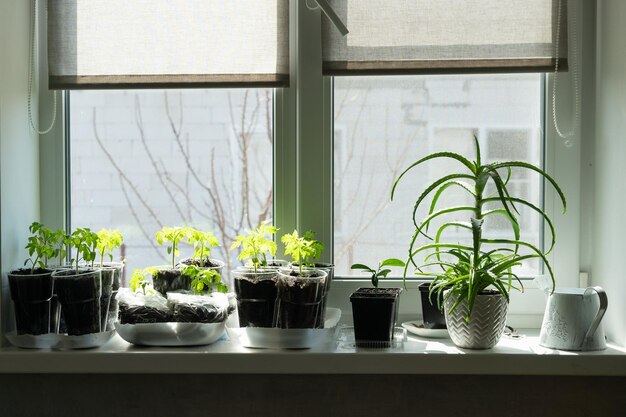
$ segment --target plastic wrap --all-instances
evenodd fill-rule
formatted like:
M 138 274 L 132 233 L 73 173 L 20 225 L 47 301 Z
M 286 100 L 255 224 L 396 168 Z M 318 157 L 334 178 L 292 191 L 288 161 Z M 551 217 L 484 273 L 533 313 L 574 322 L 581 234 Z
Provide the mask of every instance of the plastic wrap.
M 120 288 L 116 296 L 119 306 L 119 321 L 123 324 L 152 323 L 160 323 L 172 321 L 172 314 L 167 299 L 157 292 L 149 293 L 145 295 L 141 293 L 134 293 L 128 288 Z
M 167 293 L 167 299 L 173 311 L 173 321 L 177 322 L 192 323 L 216 323 L 225 321 L 228 316 L 231 303 L 227 295 L 222 293 L 214 293 L 207 295 L 197 295 L 178 293 Z

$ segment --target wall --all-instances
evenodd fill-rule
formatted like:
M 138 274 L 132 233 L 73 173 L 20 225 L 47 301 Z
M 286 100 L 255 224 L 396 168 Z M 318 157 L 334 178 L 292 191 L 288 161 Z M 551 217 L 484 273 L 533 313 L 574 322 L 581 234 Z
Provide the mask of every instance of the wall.
M 626 154 L 626 3 L 622 0 L 598 0 L 598 26 L 597 72 L 597 131 L 595 147 L 594 212 L 594 237 L 592 282 L 605 288 L 609 297 L 609 306 L 605 323 L 608 337 L 618 343 L 626 346 L 626 326 L 624 322 L 626 315 L 626 279 L 622 262 L 625 249 L 626 223 L 624 216 L 626 209 L 626 165 L 624 161 Z
M 8 291 L 6 277 L 6 272 L 22 264 L 27 254 L 23 248 L 26 243 L 29 224 L 39 217 L 39 168 L 38 137 L 29 131 L 27 113 L 28 70 L 30 1 L 18 0 L 3 0 L 0 4 L 0 217 L 1 238 L 0 242 L 1 296 L 0 305 L 5 306 L 8 301 Z M 1 316 L 3 308 L 0 312 L 1 331 L 11 321 L 9 316 Z M 33 103 L 34 117 L 37 117 L 37 100 Z

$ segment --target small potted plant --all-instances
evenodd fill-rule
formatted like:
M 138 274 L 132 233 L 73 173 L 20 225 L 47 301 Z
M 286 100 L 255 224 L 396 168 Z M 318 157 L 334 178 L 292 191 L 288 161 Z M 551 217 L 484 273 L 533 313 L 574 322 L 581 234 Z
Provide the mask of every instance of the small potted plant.
M 320 313 L 318 316 L 318 322 L 315 327 L 323 327 L 325 318 L 325 313 L 327 297 L 329 291 L 334 277 L 334 264 L 319 262 L 319 259 L 326 246 L 322 242 L 315 240 L 315 232 L 309 230 L 304 233 L 302 237 L 308 242 L 313 250 L 313 254 L 309 263 L 304 266 L 321 270 L 327 273 L 327 276 L 325 280 L 323 297 L 320 306 Z M 294 262 L 294 266 L 298 266 L 298 263 Z
M 225 321 L 229 313 L 229 306 L 228 297 L 224 294 L 228 292 L 228 287 L 222 283 L 220 274 L 215 270 L 203 269 L 194 265 L 190 265 L 183 268 L 183 274 L 192 278 L 191 285 L 193 294 L 185 294 L 169 293 L 167 298 L 172 306 L 174 322 L 214 323 Z
M 322 301 L 324 297 L 327 273 L 322 270 L 309 267 L 314 264 L 313 259 L 319 257 L 324 247 L 321 243 L 313 239 L 299 236 L 296 229 L 292 234 L 284 234 L 281 240 L 285 247 L 285 255 L 291 256 L 294 266 L 280 269 L 278 279 L 278 291 L 277 326 L 281 328 L 314 328 L 323 327 L 323 321 L 320 317 Z
M 33 222 L 29 228 L 31 235 L 28 240 L 27 248 L 30 258 L 23 262 L 25 266 L 30 264 L 30 268 L 23 268 L 8 272 L 8 278 L 11 297 L 14 303 L 17 334 L 28 334 L 37 335 L 56 332 L 58 320 L 58 307 L 52 302 L 53 294 L 53 287 L 52 270 L 48 268 L 48 260 L 56 256 L 55 244 L 56 240 L 54 232 L 38 222 Z
M 211 248 L 219 246 L 219 242 L 212 232 L 204 232 L 196 229 L 188 228 L 187 231 L 187 242 L 193 246 L 194 251 L 192 257 L 181 260 L 180 264 L 184 266 L 192 265 L 198 267 L 217 270 L 217 272 L 221 274 L 224 263 L 223 261 L 214 259 L 211 258 Z
M 191 282 L 190 278 L 183 275 L 180 268 L 176 268 L 176 257 L 179 256 L 179 244 L 185 240 L 189 235 L 189 228 L 185 227 L 163 227 L 160 231 L 156 233 L 156 240 L 159 245 L 167 244 L 167 252 L 171 257 L 171 266 L 167 267 L 154 268 L 149 271 L 155 272 L 152 276 L 153 285 L 154 289 L 164 295 L 169 291 L 191 290 Z
M 114 321 L 117 316 L 118 303 L 115 296 L 119 290 L 122 272 L 124 266 L 123 262 L 113 262 L 113 251 L 122 245 L 123 237 L 119 230 L 102 229 L 97 232 L 98 239 L 96 248 L 99 256 L 99 266 L 102 271 L 102 291 L 101 304 L 102 326 L 103 330 L 112 330 Z M 109 262 L 105 262 L 105 257 L 108 257 Z
M 389 258 L 379 262 L 376 270 L 364 264 L 355 264 L 351 265 L 351 270 L 361 270 L 371 275 L 372 288 L 359 288 L 349 297 L 352 305 L 354 329 L 357 346 L 366 347 L 389 347 L 394 337 L 394 332 L 397 320 L 399 298 L 402 288 L 378 288 L 380 278 L 386 278 L 391 271 L 388 267 L 404 267 L 405 263 L 401 259 Z
M 81 267 L 81 260 L 88 265 L 95 262 L 98 239 L 98 235 L 87 228 L 78 228 L 71 234 L 69 239 L 70 247 L 75 249 L 75 256 L 71 261 L 74 267 L 70 269 L 61 269 L 54 271 L 52 275 L 65 320 L 68 335 L 80 335 L 100 332 L 102 320 L 100 305 L 102 293 L 102 283 L 101 270 L 90 267 Z
M 429 160 L 440 158 L 449 158 L 457 161 L 465 168 L 463 173 L 451 173 L 430 184 L 419 196 L 414 207 L 413 216 L 416 229 L 410 244 L 405 276 L 409 265 L 417 267 L 416 275 L 433 278 L 429 293 L 439 296 L 443 293 L 443 306 L 447 328 L 453 342 L 459 347 L 475 349 L 487 349 L 496 345 L 504 331 L 510 290 L 523 290 L 523 286 L 513 268 L 530 259 L 539 259 L 543 262 L 554 285 L 553 271 L 545 255 L 551 251 L 555 243 L 555 234 L 552 222 L 545 212 L 528 201 L 511 195 L 507 186 L 513 169 L 527 169 L 538 173 L 552 185 L 562 201 L 564 213 L 566 209 L 565 197 L 556 182 L 542 170 L 528 163 L 518 161 L 496 162 L 483 164 L 478 139 L 474 137 L 476 160 L 472 161 L 461 155 L 450 152 L 440 152 L 428 155 L 409 166 L 397 179 L 392 190 L 392 198 L 398 182 L 413 168 Z M 551 229 L 552 243 L 546 252 L 521 239 L 517 206 L 524 206 L 541 215 Z M 457 187 L 468 193 L 474 201 L 472 205 L 450 207 L 437 210 L 438 199 L 449 187 Z M 510 224 L 513 238 L 489 238 L 483 235 L 484 220 L 493 216 L 501 216 Z M 442 241 L 442 233 L 449 227 L 463 228 L 471 232 L 472 239 L 471 245 Z M 468 212 L 468 221 L 448 221 L 439 226 L 433 238 L 428 235 L 428 228 L 434 220 L 441 216 L 457 212 Z M 430 193 L 434 193 L 427 218 L 418 223 L 415 213 Z M 417 240 L 421 235 L 433 241 L 416 248 Z M 418 265 L 414 259 L 419 254 L 425 254 L 424 263 Z M 493 185 L 493 194 L 486 188 L 489 183 Z M 522 246 L 529 252 L 519 253 Z M 489 245 L 487 250 L 482 245 Z
M 230 249 L 241 249 L 237 259 L 244 261 L 248 261 L 250 266 L 239 268 L 233 271 L 235 292 L 237 299 L 239 321 L 240 327 L 273 327 L 274 321 L 274 312 L 277 293 L 276 283 L 278 272 L 277 268 L 268 268 L 268 255 L 274 258 L 278 245 L 270 238 L 277 233 L 276 227 L 263 223 L 254 230 L 249 231 L 247 235 L 241 235 L 237 236 Z
M 151 282 L 146 278 L 154 273 L 152 268 L 134 270 L 129 281 L 130 288 L 120 288 L 117 295 L 117 299 L 119 304 L 119 323 L 124 324 L 163 323 L 172 321 L 172 315 L 167 299 L 157 292 L 153 290 Z

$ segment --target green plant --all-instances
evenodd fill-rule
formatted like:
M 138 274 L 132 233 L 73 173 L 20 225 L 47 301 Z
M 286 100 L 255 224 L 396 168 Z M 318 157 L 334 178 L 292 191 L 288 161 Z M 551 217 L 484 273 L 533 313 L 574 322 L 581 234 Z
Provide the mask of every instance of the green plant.
M 36 268 L 46 269 L 48 265 L 48 260 L 56 256 L 56 249 L 54 245 L 56 241 L 55 234 L 52 230 L 47 228 L 42 224 L 38 222 L 34 222 L 29 226 L 29 230 L 32 235 L 28 238 L 28 242 L 25 248 L 28 249 L 29 257 L 24 263 L 24 266 L 31 262 L 31 272 L 33 273 Z
M 204 232 L 194 229 L 189 228 L 188 231 L 188 242 L 194 246 L 194 252 L 192 256 L 192 259 L 202 260 L 206 258 L 210 258 L 210 254 L 211 248 L 219 246 L 219 242 L 217 238 L 210 232 Z
M 236 236 L 235 241 L 231 244 L 230 251 L 241 246 L 241 251 L 237 258 L 240 260 L 250 259 L 251 263 L 255 270 L 261 266 L 267 266 L 267 258 L 266 254 L 269 253 L 272 257 L 276 254 L 277 247 L 276 243 L 270 237 L 275 235 L 278 229 L 265 223 L 263 223 L 255 229 L 249 232 L 246 236 L 242 235 Z
M 195 294 L 201 294 L 210 292 L 214 289 L 218 292 L 224 293 L 228 292 L 228 287 L 221 282 L 221 275 L 216 270 L 208 269 L 203 269 L 195 265 L 191 265 L 185 267 L 182 271 L 183 274 L 192 278 L 191 286 Z
M 379 261 L 377 269 L 375 270 L 371 268 L 364 264 L 353 264 L 351 267 L 352 270 L 361 270 L 365 272 L 371 273 L 371 281 L 373 286 L 377 288 L 380 278 L 386 278 L 391 271 L 392 270 L 387 268 L 381 269 L 387 266 L 392 267 L 405 267 L 405 262 L 399 259 L 394 258 L 390 258 L 380 261 Z
M 458 299 L 450 310 L 454 310 L 463 300 L 467 300 L 469 309 L 467 317 L 468 321 L 477 296 L 488 288 L 493 289 L 502 294 L 508 302 L 510 289 L 523 290 L 522 282 L 513 271 L 513 267 L 521 265 L 523 261 L 535 258 L 542 259 L 550 276 L 554 288 L 555 283 L 552 268 L 545 256 L 553 249 L 556 239 L 553 223 L 543 210 L 529 202 L 511 195 L 507 187 L 513 168 L 526 169 L 536 172 L 553 186 L 561 200 L 565 213 L 567 201 L 557 183 L 541 169 L 523 161 L 512 161 L 483 164 L 478 139 L 474 137 L 476 160 L 472 161 L 459 154 L 450 152 L 437 152 L 420 159 L 408 167 L 395 181 L 391 194 L 392 201 L 398 183 L 411 169 L 427 161 L 439 158 L 448 158 L 458 161 L 466 168 L 466 172 L 448 174 L 429 185 L 419 196 L 415 203 L 413 211 L 413 221 L 416 228 L 409 247 L 408 258 L 404 273 L 405 278 L 410 264 L 417 268 L 416 275 L 434 278 L 430 287 L 430 295 L 436 292 L 438 296 L 446 287 L 451 289 L 447 296 L 455 295 Z M 544 252 L 520 238 L 519 213 L 516 205 L 525 206 L 539 214 L 550 228 L 552 240 L 548 250 Z M 513 239 L 485 238 L 482 234 L 483 221 L 490 216 L 500 216 L 507 220 L 513 234 Z M 459 206 L 437 209 L 437 202 L 444 192 L 452 187 L 456 187 L 469 194 L 473 200 L 473 205 Z M 442 232 L 450 226 L 469 230 L 472 234 L 472 245 L 441 242 Z M 439 226 L 433 238 L 427 234 L 432 221 L 448 213 L 470 212 L 470 221 L 448 221 Z M 434 192 L 427 217 L 418 224 L 417 210 L 431 192 Z M 416 242 L 420 234 L 433 242 L 415 248 Z M 421 266 L 416 265 L 414 258 L 419 253 L 427 253 Z M 495 193 L 486 195 L 488 182 L 494 186 Z M 482 244 L 500 245 L 494 249 L 483 250 Z M 531 253 L 519 254 L 520 247 L 527 248 Z M 506 178 L 502 178 L 501 171 L 506 171 Z M 514 281 L 519 283 L 519 288 L 514 285 Z M 441 269 L 433 271 L 425 268 Z
M 151 285 L 147 279 L 147 275 L 152 274 L 155 270 L 152 268 L 147 268 L 145 269 L 135 269 L 132 274 L 129 283 L 130 287 L 133 292 L 137 292 L 140 288 L 144 296 L 145 295 L 153 293 L 155 291 L 151 290 L 146 291 L 146 288 Z
M 172 269 L 175 268 L 176 262 L 176 258 L 179 254 L 178 246 L 180 242 L 184 240 L 189 234 L 189 228 L 185 227 L 164 227 L 156 233 L 156 239 L 159 245 L 163 245 L 164 242 L 169 242 L 169 245 L 167 247 L 167 252 L 172 258 Z
M 97 249 L 100 256 L 100 267 L 102 267 L 104 263 L 104 257 L 107 253 L 111 261 L 113 258 L 112 251 L 117 248 L 120 247 L 123 241 L 123 237 L 119 230 L 102 229 L 97 232 L 98 239 L 97 244 Z
M 86 263 L 91 263 L 91 267 L 93 267 L 97 252 L 98 237 L 97 233 L 93 232 L 88 228 L 77 228 L 69 237 L 68 241 L 70 248 L 74 248 L 76 252 L 75 258 L 71 259 L 70 263 L 75 263 L 75 270 L 77 275 L 79 271 L 79 263 L 81 259 Z
M 59 266 L 62 266 L 65 258 L 67 254 L 67 248 L 70 243 L 70 236 L 62 229 L 57 229 L 54 233 L 53 241 L 55 255 L 59 260 Z
M 294 262 L 298 263 L 299 267 L 299 272 L 302 273 L 303 266 L 314 266 L 314 259 L 319 259 L 324 249 L 324 245 L 315 239 L 315 233 L 312 231 L 306 231 L 302 237 L 300 237 L 296 229 L 292 234 L 286 234 L 282 236 L 281 240 L 285 247 L 285 255 L 290 255 Z

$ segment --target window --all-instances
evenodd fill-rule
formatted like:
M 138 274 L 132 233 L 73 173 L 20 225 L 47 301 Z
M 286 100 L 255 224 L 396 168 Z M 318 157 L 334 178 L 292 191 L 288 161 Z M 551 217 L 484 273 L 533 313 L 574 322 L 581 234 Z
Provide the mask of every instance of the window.
M 127 270 L 167 263 L 165 248 L 156 246 L 155 233 L 163 226 L 189 225 L 214 232 L 222 245 L 214 251 L 214 256 L 227 262 L 226 272 L 238 262 L 227 251 L 235 236 L 265 220 L 272 219 L 273 188 L 272 183 L 273 135 L 272 90 L 264 89 L 244 90 L 169 90 L 91 91 L 71 92 L 70 104 L 71 227 L 119 228 L 125 239 L 119 256 L 128 259 Z M 189 254 L 189 248 L 182 247 L 181 254 Z
M 334 245 L 336 274 L 340 276 L 354 275 L 349 266 L 356 262 L 373 262 L 390 257 L 404 258 L 414 229 L 411 216 L 415 200 L 428 184 L 459 168 L 458 162 L 450 160 L 431 161 L 423 165 L 399 186 L 394 202 L 390 202 L 390 192 L 395 179 L 408 165 L 431 152 L 447 150 L 470 156 L 474 156 L 472 135 L 478 136 L 486 162 L 504 159 L 521 160 L 541 166 L 543 158 L 542 93 L 543 76 L 536 74 L 517 75 L 417 76 L 387 77 L 337 77 L 334 82 L 334 168 L 335 218 Z M 510 184 L 511 191 L 538 206 L 542 206 L 542 188 L 539 176 L 523 172 L 514 172 Z M 531 210 L 521 210 L 522 234 L 531 243 L 541 246 L 543 224 Z M 486 232 L 495 237 L 510 237 L 510 226 L 496 217 L 486 219 Z M 463 205 L 468 202 L 466 194 L 451 190 L 439 204 L 446 205 Z M 463 243 L 471 242 L 471 236 L 465 229 L 450 231 L 449 237 Z M 539 262 L 524 264 L 521 273 L 531 277 L 541 272 Z M 418 218 L 423 218 L 426 211 L 425 206 L 418 213 Z M 458 217 L 443 218 L 448 221 Z

